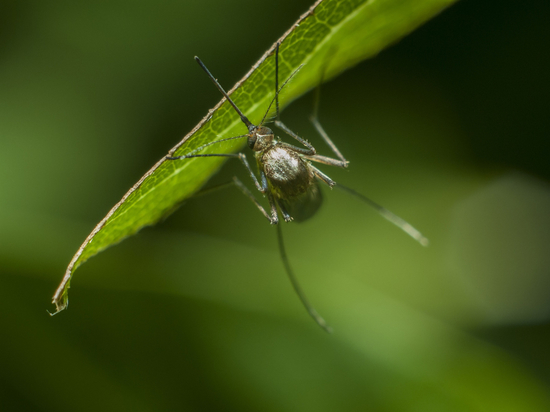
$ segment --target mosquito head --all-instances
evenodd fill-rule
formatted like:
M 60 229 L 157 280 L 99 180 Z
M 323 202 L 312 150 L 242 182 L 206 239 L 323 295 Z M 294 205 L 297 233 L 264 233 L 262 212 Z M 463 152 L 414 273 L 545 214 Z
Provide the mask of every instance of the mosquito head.
M 248 136 L 248 145 L 250 149 L 257 152 L 262 151 L 272 145 L 274 137 L 273 131 L 269 128 L 265 126 L 259 126 L 251 130 Z

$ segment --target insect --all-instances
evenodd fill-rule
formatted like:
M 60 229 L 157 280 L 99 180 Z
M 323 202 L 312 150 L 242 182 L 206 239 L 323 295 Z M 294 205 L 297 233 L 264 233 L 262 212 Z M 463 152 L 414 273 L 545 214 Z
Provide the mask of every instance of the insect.
M 316 96 L 313 114 L 311 118 L 313 125 L 337 158 L 319 155 L 314 147 L 306 140 L 297 135 L 280 120 L 279 103 L 279 95 L 285 86 L 301 67 L 294 71 L 279 89 L 278 69 L 280 44 L 277 42 L 275 53 L 275 96 L 270 103 L 261 122 L 256 126 L 245 116 L 199 58 L 194 58 L 221 93 L 235 110 L 248 130 L 247 134 L 225 138 L 207 143 L 187 154 L 179 156 L 167 156 L 167 160 L 179 160 L 200 157 L 220 157 L 237 158 L 242 162 L 257 189 L 269 201 L 269 213 L 264 208 L 252 193 L 238 178 L 234 177 L 232 183 L 247 197 L 253 202 L 258 209 L 277 229 L 279 250 L 285 269 L 296 292 L 309 314 L 317 324 L 330 333 L 332 329 L 311 305 L 299 284 L 288 260 L 279 223 L 279 214 L 287 222 L 293 221 L 302 222 L 313 216 L 321 205 L 323 200 L 319 186 L 320 181 L 331 188 L 338 187 L 370 205 L 385 218 L 397 226 L 423 245 L 427 245 L 428 241 L 421 233 L 405 221 L 361 194 L 334 181 L 313 164 L 317 164 L 346 168 L 349 163 L 341 153 L 325 131 L 318 120 L 319 86 Z M 254 173 L 244 153 L 199 153 L 205 148 L 225 141 L 246 138 L 249 149 L 253 151 L 257 166 L 259 177 Z M 275 101 L 276 119 L 273 124 L 304 147 L 300 147 L 281 141 L 270 128 L 264 125 L 268 114 Z

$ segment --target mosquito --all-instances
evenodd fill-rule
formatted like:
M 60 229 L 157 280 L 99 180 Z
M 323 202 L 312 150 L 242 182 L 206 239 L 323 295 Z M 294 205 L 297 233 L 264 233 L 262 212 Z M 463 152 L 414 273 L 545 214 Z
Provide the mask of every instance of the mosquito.
M 332 329 L 311 305 L 297 280 L 288 259 L 279 222 L 279 215 L 287 222 L 293 221 L 302 222 L 310 218 L 317 212 L 323 201 L 319 185 L 320 181 L 331 188 L 337 187 L 349 193 L 372 207 L 383 217 L 398 227 L 424 246 L 428 245 L 428 240 L 410 224 L 365 196 L 347 187 L 337 183 L 316 167 L 313 163 L 344 168 L 349 164 L 325 131 L 318 120 L 319 97 L 321 80 L 317 88 L 313 113 L 310 119 L 317 131 L 337 158 L 319 155 L 313 145 L 296 134 L 280 120 L 279 101 L 279 94 L 302 66 L 295 70 L 279 89 L 279 43 L 277 43 L 275 53 L 275 94 L 260 123 L 256 126 L 244 115 L 200 59 L 195 56 L 197 62 L 217 88 L 238 114 L 248 130 L 247 134 L 225 138 L 207 143 L 184 155 L 165 158 L 172 161 L 200 157 L 218 157 L 237 158 L 242 162 L 257 189 L 269 201 L 269 213 L 260 203 L 248 188 L 235 176 L 231 182 L 246 196 L 250 199 L 271 224 L 277 226 L 278 245 L 281 258 L 287 274 L 294 289 L 308 313 L 320 327 L 331 334 Z M 247 145 L 254 152 L 259 178 L 249 164 L 245 153 L 199 153 L 206 147 L 227 141 L 247 138 Z M 304 147 L 300 147 L 281 141 L 270 128 L 263 125 L 274 102 L 276 114 L 273 124 Z

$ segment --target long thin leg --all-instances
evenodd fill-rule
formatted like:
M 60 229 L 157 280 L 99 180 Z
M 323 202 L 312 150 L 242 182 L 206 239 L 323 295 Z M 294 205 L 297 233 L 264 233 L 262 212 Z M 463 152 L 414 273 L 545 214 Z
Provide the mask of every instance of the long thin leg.
M 340 167 L 347 167 L 348 163 L 349 163 L 341 153 L 336 146 L 332 141 L 320 123 L 317 117 L 317 115 L 315 112 L 314 116 L 310 117 L 310 121 L 311 121 L 318 132 L 333 152 L 340 160 L 345 166 Z
M 347 167 L 349 162 L 347 161 L 343 161 L 328 157 L 320 155 L 308 156 L 306 154 L 305 158 L 309 160 L 328 165 L 338 167 L 345 168 Z
M 282 232 L 281 225 L 277 225 L 278 244 L 281 258 L 285 267 L 287 274 L 293 287 L 306 309 L 315 322 L 327 332 L 332 334 L 332 329 L 320 315 L 316 311 L 311 305 L 308 300 L 300 286 L 293 272 L 288 259 L 285 248 L 283 238 Z
M 196 198 L 213 193 L 226 188 L 230 186 L 234 186 L 235 182 L 232 180 L 217 185 L 205 188 L 203 188 L 189 197 L 190 198 Z
M 284 204 L 280 201 L 277 201 L 277 204 L 285 221 L 288 222 L 292 221 L 293 219 L 290 215 L 286 209 Z
M 318 112 L 320 101 L 320 95 L 321 85 L 323 82 L 326 66 L 322 71 L 320 80 L 315 92 L 314 99 L 314 105 L 312 115 L 310 116 L 310 120 L 318 132 L 333 152 L 340 160 L 345 166 L 341 167 L 347 167 L 348 162 L 332 141 L 320 123 L 318 119 Z
M 317 116 L 319 96 L 320 94 L 320 84 L 318 85 L 316 95 L 317 97 L 314 106 L 314 113 L 310 119 L 318 132 L 338 158 L 339 160 L 316 154 L 316 149 L 306 140 L 299 136 L 285 125 L 280 119 L 279 111 L 277 114 L 277 120 L 273 123 L 287 134 L 295 139 L 308 148 L 304 150 L 291 145 L 286 144 L 289 147 L 305 156 L 310 160 L 329 165 L 343 168 L 347 167 L 349 163 L 334 144 L 319 122 Z M 278 97 L 276 97 L 277 101 L 278 103 Z
M 274 122 L 276 126 L 281 129 L 290 136 L 297 140 L 309 149 L 303 149 L 287 143 L 281 142 L 279 144 L 287 147 L 301 154 L 306 158 L 310 160 L 329 165 L 344 168 L 348 166 L 349 162 L 338 152 L 336 147 L 332 144 L 336 150 L 336 154 L 340 156 L 340 160 L 334 159 L 329 157 L 316 154 L 316 149 L 306 140 L 302 138 L 297 135 L 279 120 Z
M 286 125 L 279 120 L 275 120 L 274 124 L 290 136 L 292 137 L 308 148 L 310 150 L 303 150 L 302 148 L 301 152 L 306 155 L 311 155 L 311 156 L 316 154 L 316 151 L 314 147 L 306 140 L 300 137 L 286 126 Z
M 273 208 L 272 211 L 272 216 L 270 216 L 256 198 L 250 191 L 242 182 L 240 179 L 234 176 L 232 180 L 215 186 L 202 189 L 198 192 L 192 195 L 191 198 L 200 197 L 231 186 L 235 186 L 248 198 L 253 202 L 258 209 L 272 224 L 276 224 L 278 221 L 275 208 L 275 213 L 273 216 Z M 168 215 L 170 214 L 175 210 L 171 209 L 167 214 Z M 175 209 L 181 205 L 179 203 Z M 164 219 L 168 216 L 164 216 L 163 219 Z
M 331 149 L 344 165 L 340 167 L 346 167 L 349 163 L 341 153 L 336 146 L 332 141 L 321 125 L 316 117 L 310 119 L 318 132 L 323 138 L 327 144 Z
M 271 223 L 276 225 L 279 223 L 278 219 L 277 206 L 272 194 L 270 191 L 267 191 L 267 197 L 270 205 L 272 218 Z
M 267 185 L 261 185 L 249 164 L 246 157 L 244 153 L 230 154 L 232 153 L 227 154 L 190 154 L 174 157 L 167 156 L 166 159 L 169 160 L 176 160 L 192 158 L 205 157 L 221 157 L 238 158 L 243 164 L 249 173 L 256 187 L 261 193 L 265 194 L 267 190 Z M 190 153 L 195 153 L 198 149 L 197 149 Z
M 238 135 L 240 136 L 235 136 L 214 141 L 205 144 L 184 155 L 178 156 L 167 156 L 168 161 L 169 160 L 174 160 L 183 159 L 188 157 L 202 150 L 207 147 L 221 142 L 243 138 L 248 137 L 248 135 Z
M 159 219 L 159 221 L 165 221 L 168 217 L 182 206 L 189 198 L 193 198 L 200 197 L 207 194 L 217 191 L 226 187 L 235 185 L 233 181 L 229 181 L 209 188 L 202 189 L 198 192 L 194 193 L 193 195 L 188 198 L 183 199 L 179 201 L 174 205 L 165 211 Z
M 279 146 L 282 146 L 290 149 L 293 151 L 303 155 L 306 157 L 310 156 L 311 150 L 302 148 L 289 144 L 285 142 L 280 141 L 276 144 Z
M 248 197 L 256 206 L 265 217 L 269 220 L 271 224 L 278 224 L 278 219 L 276 209 L 271 211 L 272 213 L 270 217 L 269 215 L 255 197 L 241 181 L 235 176 L 233 179 L 234 184 L 240 189 L 242 193 Z
M 402 230 L 423 246 L 429 246 L 429 240 L 410 224 L 398 216 L 373 201 L 369 198 L 359 193 L 352 189 L 337 183 L 336 187 L 345 191 L 366 203 L 373 208 L 384 218 Z
M 321 180 L 325 183 L 332 189 L 332 187 L 336 185 L 336 182 L 333 180 L 328 176 L 315 167 L 311 165 L 310 165 L 316 177 Z

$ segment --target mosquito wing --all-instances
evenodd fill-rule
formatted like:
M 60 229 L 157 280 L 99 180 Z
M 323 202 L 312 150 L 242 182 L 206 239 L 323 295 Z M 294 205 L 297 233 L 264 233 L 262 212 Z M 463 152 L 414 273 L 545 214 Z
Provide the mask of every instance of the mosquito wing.
M 277 199 L 281 205 L 288 213 L 292 217 L 295 222 L 302 222 L 312 217 L 319 209 L 323 201 L 322 193 L 316 181 L 310 186 L 306 192 L 298 196 L 287 199 Z

